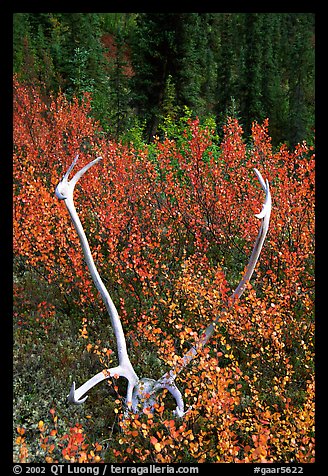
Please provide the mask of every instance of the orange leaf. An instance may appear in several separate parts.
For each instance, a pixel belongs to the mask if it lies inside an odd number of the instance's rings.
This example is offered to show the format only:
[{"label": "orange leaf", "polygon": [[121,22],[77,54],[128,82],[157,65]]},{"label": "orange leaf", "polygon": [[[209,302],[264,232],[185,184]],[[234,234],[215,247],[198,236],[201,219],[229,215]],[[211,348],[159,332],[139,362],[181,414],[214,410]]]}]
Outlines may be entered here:
[{"label": "orange leaf", "polygon": [[150,443],[154,445],[158,442],[158,439],[157,438],[152,436],[150,439]]}]

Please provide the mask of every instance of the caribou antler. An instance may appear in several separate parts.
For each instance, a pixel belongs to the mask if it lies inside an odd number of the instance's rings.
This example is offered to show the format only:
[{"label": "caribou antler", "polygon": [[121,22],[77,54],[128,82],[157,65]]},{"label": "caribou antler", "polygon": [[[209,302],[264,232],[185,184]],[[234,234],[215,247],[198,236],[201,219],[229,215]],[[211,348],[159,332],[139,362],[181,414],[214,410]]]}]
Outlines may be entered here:
[{"label": "caribou antler", "polygon": [[117,347],[119,366],[99,373],[75,391],[75,381],[73,384],[70,392],[68,396],[69,401],[79,404],[84,402],[87,397],[80,399],[89,389],[104,379],[116,375],[126,377],[128,381],[127,404],[131,406],[132,398],[132,392],[139,379],[134,370],[128,356],[125,338],[121,322],[116,308],[96,268],[84,230],[75,208],[73,198],[73,194],[76,183],[89,168],[100,161],[101,157],[97,158],[78,171],[71,180],[68,179],[69,175],[78,161],[78,154],[64,176],[57,186],[55,191],[56,195],[60,200],[64,200],[76,230],[78,234],[86,262],[96,287],[101,295],[109,315],[117,343]]},{"label": "caribou antler", "polygon": [[168,379],[172,382],[185,366],[201,351],[215,331],[215,327],[219,320],[222,313],[228,311],[237,299],[239,299],[245,289],[247,284],[250,280],[256,266],[258,260],[268,231],[272,204],[270,189],[268,180],[264,181],[260,172],[254,168],[254,170],[265,193],[265,200],[261,212],[255,215],[257,218],[262,220],[256,241],[254,245],[253,250],[244,274],[236,289],[234,291],[230,297],[226,306],[216,318],[205,330],[200,336],[197,342],[183,357],[173,370],[171,370],[169,374],[166,374],[161,378]]},{"label": "caribou antler", "polygon": [[[220,315],[210,324],[200,336],[198,341],[182,358],[179,364],[157,380],[146,378],[139,379],[135,372],[128,356],[126,343],[120,319],[115,306],[96,268],[87,239],[73,202],[73,194],[76,183],[90,167],[100,161],[101,157],[97,158],[78,171],[70,181],[68,178],[78,159],[77,155],[73,162],[64,176],[57,186],[56,195],[60,200],[64,200],[80,240],[85,259],[94,282],[102,297],[109,315],[117,343],[119,365],[113,368],[104,370],[98,373],[76,390],[74,381],[67,399],[72,403],[79,404],[84,403],[88,396],[83,397],[93,386],[110,377],[125,377],[128,381],[126,400],[127,408],[136,413],[145,408],[153,409],[156,399],[156,393],[163,389],[169,390],[177,404],[175,414],[181,418],[185,413],[183,398],[181,393],[174,383],[177,376],[181,371],[202,349],[213,334]],[[262,221],[261,226],[246,270],[240,282],[230,298],[227,307],[222,312],[227,311],[242,294],[253,273],[261,251],[268,230],[271,210],[271,197],[268,180],[264,181],[259,171],[254,169],[265,194],[265,200],[261,213],[254,215]]]}]

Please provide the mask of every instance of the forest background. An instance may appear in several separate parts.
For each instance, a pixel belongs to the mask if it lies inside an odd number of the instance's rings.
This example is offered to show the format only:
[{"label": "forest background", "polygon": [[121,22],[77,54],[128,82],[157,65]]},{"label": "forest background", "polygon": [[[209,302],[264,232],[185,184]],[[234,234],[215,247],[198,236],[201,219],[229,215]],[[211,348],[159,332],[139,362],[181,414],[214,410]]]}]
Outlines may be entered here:
[{"label": "forest background", "polygon": [[248,135],[253,122],[270,118],[270,133],[275,145],[284,142],[292,146],[305,139],[312,138],[314,129],[314,15],[307,13],[256,14],[180,13],[146,14],[126,13],[90,14],[68,13],[18,14],[14,14],[14,71],[25,83],[42,85],[44,97],[49,97],[51,92],[64,92],[68,98],[79,97],[86,91],[93,93],[92,112],[112,139],[122,139],[131,129],[140,128],[145,139],[150,140],[157,134],[162,134],[169,120],[174,121],[185,114],[186,106],[195,116],[215,118],[218,128],[222,126],[228,114],[238,117]]},{"label": "forest background", "polygon": [[[314,14],[306,13],[14,13],[14,127],[14,460],[25,462],[110,462],[314,462],[314,153],[314,61],[315,47]],[[273,187],[274,207],[270,234],[253,281],[245,300],[228,316],[224,316],[215,336],[200,360],[182,378],[184,394],[194,405],[184,421],[173,421],[168,396],[159,402],[157,414],[133,418],[127,428],[120,418],[124,383],[115,382],[95,388],[85,407],[70,407],[65,398],[72,379],[82,382],[112,361],[113,344],[105,315],[85,269],[77,241],[65,212],[54,199],[54,188],[77,152],[85,162],[100,154],[107,158],[107,167],[91,173],[85,192],[79,195],[84,224],[102,274],[118,306],[133,357],[152,376],[165,370],[220,308],[230,287],[239,281],[257,231],[245,210],[257,212],[260,198],[255,180],[249,178],[249,167],[258,167]]]}]

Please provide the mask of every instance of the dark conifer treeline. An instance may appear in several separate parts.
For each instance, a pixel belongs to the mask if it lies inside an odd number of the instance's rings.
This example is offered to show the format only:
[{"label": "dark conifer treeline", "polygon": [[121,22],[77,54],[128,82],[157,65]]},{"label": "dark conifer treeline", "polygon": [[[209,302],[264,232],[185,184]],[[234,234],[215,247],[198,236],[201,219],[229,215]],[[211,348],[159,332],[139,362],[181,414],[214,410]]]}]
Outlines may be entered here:
[{"label": "dark conifer treeline", "polygon": [[253,120],[261,121],[269,116],[271,134],[275,143],[284,141],[292,145],[313,135],[314,121],[314,15],[310,13],[77,13],[15,13],[14,18],[14,71],[23,82],[42,85],[45,100],[52,92],[64,91],[68,97],[80,96],[86,91],[92,93],[94,114],[101,122],[104,129],[111,137],[122,138],[130,128],[142,128],[145,139],[150,140],[162,131],[166,117],[177,118],[183,114],[186,106],[193,114],[205,118],[211,115],[220,127],[229,113],[239,118],[247,133]]}]

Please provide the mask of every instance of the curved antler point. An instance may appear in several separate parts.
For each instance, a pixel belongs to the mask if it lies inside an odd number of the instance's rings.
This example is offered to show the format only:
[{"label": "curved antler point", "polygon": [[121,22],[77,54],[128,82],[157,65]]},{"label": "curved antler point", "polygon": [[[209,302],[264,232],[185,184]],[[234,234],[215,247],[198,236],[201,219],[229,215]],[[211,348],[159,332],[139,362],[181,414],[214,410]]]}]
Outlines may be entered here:
[{"label": "curved antler point", "polygon": [[74,381],[71,387],[70,392],[67,396],[68,401],[71,403],[77,404],[81,404],[85,402],[88,397],[89,396],[87,396],[82,399],[77,399],[76,396],[75,383]]}]

